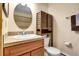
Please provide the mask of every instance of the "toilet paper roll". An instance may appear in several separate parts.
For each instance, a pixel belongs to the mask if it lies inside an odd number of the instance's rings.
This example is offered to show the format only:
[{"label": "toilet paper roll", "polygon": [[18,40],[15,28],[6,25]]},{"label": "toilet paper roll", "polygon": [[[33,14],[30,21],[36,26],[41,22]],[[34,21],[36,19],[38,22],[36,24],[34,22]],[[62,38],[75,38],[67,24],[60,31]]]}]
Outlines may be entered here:
[{"label": "toilet paper roll", "polygon": [[64,43],[66,46],[70,46],[71,44],[71,43],[66,41]]}]

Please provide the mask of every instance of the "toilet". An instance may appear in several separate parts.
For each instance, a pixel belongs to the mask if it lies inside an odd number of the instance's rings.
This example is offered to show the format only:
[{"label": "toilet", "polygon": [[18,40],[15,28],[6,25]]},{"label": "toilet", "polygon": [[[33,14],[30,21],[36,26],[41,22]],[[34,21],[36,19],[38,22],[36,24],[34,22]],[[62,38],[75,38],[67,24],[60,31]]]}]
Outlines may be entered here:
[{"label": "toilet", "polygon": [[44,38],[44,43],[45,55],[54,56],[60,56],[61,54],[60,50],[56,48],[52,47],[50,47],[48,46],[50,38],[45,35]]}]

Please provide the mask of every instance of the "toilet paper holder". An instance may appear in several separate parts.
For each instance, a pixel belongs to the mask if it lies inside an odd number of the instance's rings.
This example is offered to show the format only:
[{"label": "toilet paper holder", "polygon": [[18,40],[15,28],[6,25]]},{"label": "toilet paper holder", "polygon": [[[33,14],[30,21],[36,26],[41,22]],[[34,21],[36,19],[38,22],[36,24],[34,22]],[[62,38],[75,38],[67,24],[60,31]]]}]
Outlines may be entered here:
[{"label": "toilet paper holder", "polygon": [[72,46],[71,42],[65,41],[64,40],[64,45],[67,47],[72,48]]}]

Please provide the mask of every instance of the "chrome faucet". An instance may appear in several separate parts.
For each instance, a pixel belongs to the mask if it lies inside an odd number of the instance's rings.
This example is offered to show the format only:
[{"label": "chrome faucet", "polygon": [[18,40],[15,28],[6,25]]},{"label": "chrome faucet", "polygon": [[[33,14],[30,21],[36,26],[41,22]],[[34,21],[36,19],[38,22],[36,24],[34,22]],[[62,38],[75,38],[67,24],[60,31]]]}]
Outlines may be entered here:
[{"label": "chrome faucet", "polygon": [[24,36],[25,34],[25,32],[21,32],[23,33]]},{"label": "chrome faucet", "polygon": [[21,35],[25,35],[26,33],[25,32],[21,32]]}]

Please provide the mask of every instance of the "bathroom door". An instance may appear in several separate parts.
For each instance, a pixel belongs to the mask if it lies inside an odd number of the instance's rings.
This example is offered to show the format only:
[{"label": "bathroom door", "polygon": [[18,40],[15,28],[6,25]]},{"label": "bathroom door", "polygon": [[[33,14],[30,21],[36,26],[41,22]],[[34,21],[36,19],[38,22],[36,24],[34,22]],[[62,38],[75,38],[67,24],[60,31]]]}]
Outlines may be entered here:
[{"label": "bathroom door", "polygon": [[3,49],[2,44],[3,46],[2,42],[3,44],[2,39],[2,4],[0,2],[0,56],[4,55],[1,53],[3,53]]}]

